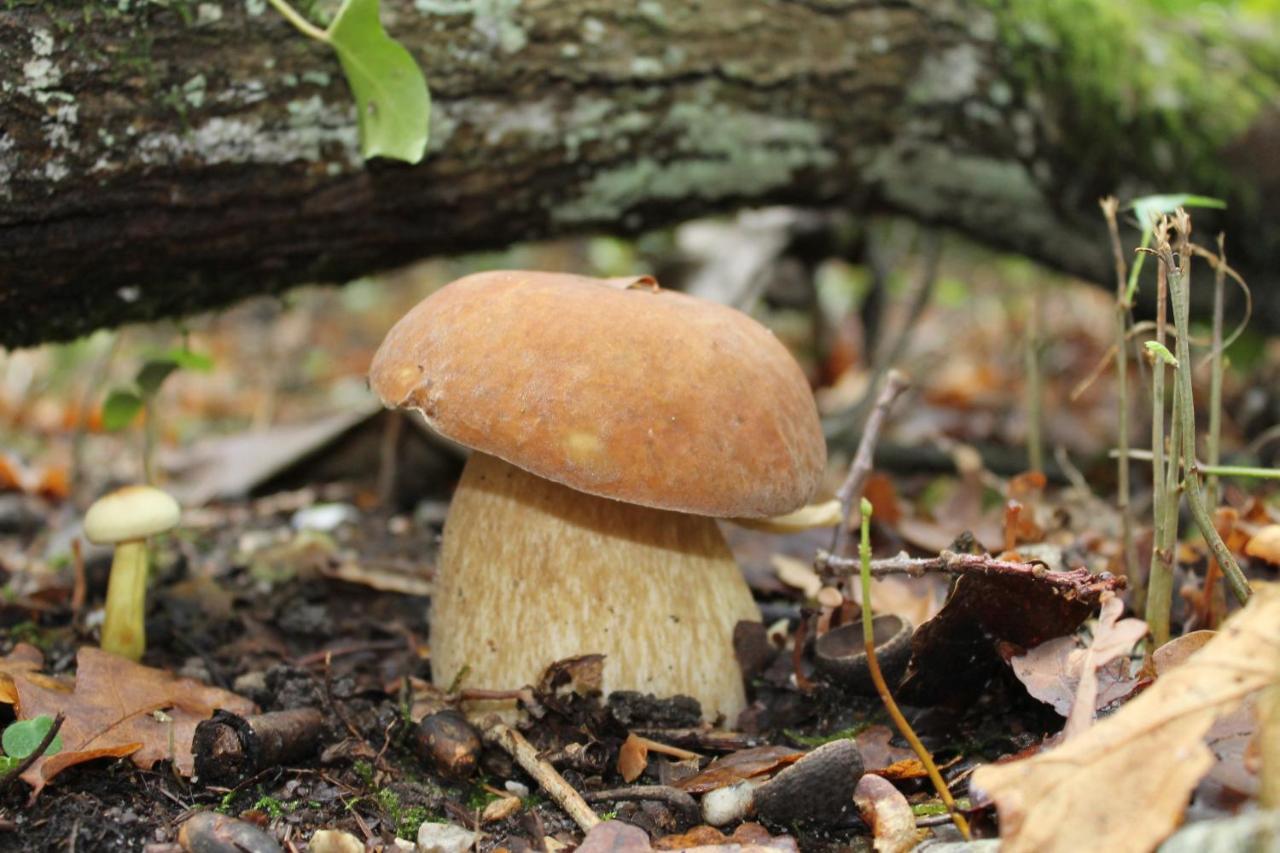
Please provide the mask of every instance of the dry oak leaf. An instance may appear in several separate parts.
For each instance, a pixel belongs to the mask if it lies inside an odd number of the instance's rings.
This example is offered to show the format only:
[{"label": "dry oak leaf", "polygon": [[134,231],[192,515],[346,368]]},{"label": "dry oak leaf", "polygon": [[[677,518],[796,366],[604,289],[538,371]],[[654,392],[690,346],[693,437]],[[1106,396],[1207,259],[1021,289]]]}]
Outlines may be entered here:
[{"label": "dry oak leaf", "polygon": [[48,676],[39,672],[43,665],[43,654],[35,647],[26,643],[17,643],[8,656],[0,658],[0,704],[15,704],[18,698],[14,678],[21,677],[36,681],[52,690],[70,691],[70,686],[52,676]]},{"label": "dry oak leaf", "polygon": [[145,770],[161,760],[171,759],[179,773],[189,777],[194,771],[191,747],[195,726],[219,707],[244,716],[257,710],[251,701],[232,693],[126,660],[93,647],[82,647],[77,654],[77,671],[73,693],[54,690],[20,672],[12,675],[18,696],[17,709],[19,720],[62,712],[67,716],[60,732],[65,748],[58,754],[38,760],[21,777],[38,793],[55,775],[70,766],[101,757],[128,757]]},{"label": "dry oak leaf", "polygon": [[1192,789],[1213,764],[1213,756],[1204,739],[1216,719],[1233,711],[1249,695],[1280,680],[1280,584],[1257,584],[1249,604],[1229,619],[1210,642],[1111,717],[1053,749],[1024,760],[978,768],[972,779],[974,790],[987,793],[999,809],[1003,853],[1094,850],[1120,853],[1151,850],[1178,827]]}]

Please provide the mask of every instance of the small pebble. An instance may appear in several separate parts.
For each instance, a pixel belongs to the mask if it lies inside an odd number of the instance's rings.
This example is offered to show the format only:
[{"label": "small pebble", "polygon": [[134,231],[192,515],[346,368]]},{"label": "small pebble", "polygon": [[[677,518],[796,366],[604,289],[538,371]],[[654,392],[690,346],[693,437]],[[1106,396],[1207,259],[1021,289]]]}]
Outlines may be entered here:
[{"label": "small pebble", "polygon": [[452,824],[426,822],[421,825],[417,838],[416,853],[466,853],[479,838],[479,834]]},{"label": "small pebble", "polygon": [[357,523],[361,515],[355,506],[343,503],[319,503],[300,509],[292,516],[291,525],[296,531],[311,530],[323,532],[332,532],[345,523]]},{"label": "small pebble", "polygon": [[365,845],[352,834],[340,830],[326,829],[315,831],[308,845],[308,853],[364,853]]}]

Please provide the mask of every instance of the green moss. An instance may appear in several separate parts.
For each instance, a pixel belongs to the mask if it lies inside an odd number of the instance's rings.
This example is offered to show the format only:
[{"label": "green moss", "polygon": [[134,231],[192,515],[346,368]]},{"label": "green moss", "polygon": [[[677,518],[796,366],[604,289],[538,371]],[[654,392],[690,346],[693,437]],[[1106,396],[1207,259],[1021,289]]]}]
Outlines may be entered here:
[{"label": "green moss", "polygon": [[[600,172],[587,182],[580,197],[561,206],[555,213],[556,220],[563,223],[616,222],[619,216],[644,203],[687,198],[691,186],[709,200],[756,195],[791,184],[796,173],[806,168],[828,166],[835,160],[818,126],[805,120],[765,115],[716,102],[708,97],[696,97],[673,104],[651,133],[671,140],[672,153],[665,158],[639,158]],[[583,126],[575,121],[575,130],[566,134],[566,143],[571,148],[592,143],[626,145],[632,125],[616,126],[611,117]]]},{"label": "green moss", "polygon": [[[1280,14],[1280,5],[1273,0],[1246,4],[1197,2],[1189,0],[1018,0],[981,0],[995,14],[998,38],[1010,55],[1010,67],[1025,90],[1039,96],[1053,91],[1057,115],[1065,126],[1083,166],[1102,163],[1126,148],[1138,164],[1154,157],[1176,158],[1192,170],[1191,180],[1216,182],[1226,176],[1219,149],[1246,129],[1262,108],[1280,95],[1280,45],[1242,34],[1239,18]],[[1160,163],[1161,172],[1176,164]]]}]

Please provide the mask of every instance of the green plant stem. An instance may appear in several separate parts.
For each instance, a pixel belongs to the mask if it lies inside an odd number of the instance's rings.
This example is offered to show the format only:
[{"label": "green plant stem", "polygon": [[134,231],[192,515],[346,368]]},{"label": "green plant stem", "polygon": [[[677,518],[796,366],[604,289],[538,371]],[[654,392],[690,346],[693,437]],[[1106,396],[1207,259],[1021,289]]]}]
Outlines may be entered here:
[{"label": "green plant stem", "polygon": [[[1168,511],[1170,493],[1166,485],[1165,437],[1165,364],[1160,358],[1151,358],[1152,378],[1152,423],[1151,428],[1153,532],[1150,570],[1147,582],[1145,615],[1157,647],[1167,640],[1172,583],[1172,553],[1164,548],[1175,540],[1174,532],[1167,529],[1170,519],[1176,525],[1177,515]],[[1159,266],[1157,272],[1157,297],[1155,341],[1163,346],[1166,339],[1167,311],[1167,274],[1164,266]],[[1144,231],[1144,247],[1150,235]]]},{"label": "green plant stem", "polygon": [[[1159,502],[1159,514],[1155,516],[1155,529],[1153,535],[1153,567],[1147,591],[1145,618],[1151,632],[1154,647],[1158,648],[1169,640],[1174,566],[1178,527],[1179,486],[1178,471],[1180,460],[1177,452],[1180,423],[1175,417],[1170,432],[1172,452],[1167,455],[1164,481],[1167,489]],[[1174,387],[1175,409],[1179,390]],[[1157,561],[1155,555],[1159,555],[1160,572],[1156,570]]]},{"label": "green plant stem", "polygon": [[1043,402],[1040,349],[1041,345],[1042,307],[1042,294],[1037,284],[1032,283],[1030,293],[1030,306],[1024,358],[1027,381],[1027,449],[1029,470],[1038,472],[1043,470],[1042,408]]},{"label": "green plant stem", "polygon": [[147,550],[145,540],[132,540],[116,544],[108,585],[101,645],[102,650],[136,661],[140,660],[145,650],[145,602],[147,575]]},{"label": "green plant stem", "polygon": [[[1224,235],[1218,234],[1218,262],[1215,269],[1212,326],[1212,347],[1210,363],[1210,387],[1209,426],[1206,441],[1207,460],[1212,467],[1220,463],[1220,444],[1223,372],[1223,329],[1225,266]],[[1206,484],[1206,500],[1211,507],[1217,507],[1219,496],[1219,484],[1217,475],[1209,474]]]},{"label": "green plant stem", "polygon": [[1117,443],[1120,453],[1117,463],[1117,509],[1121,518],[1122,554],[1124,573],[1134,591],[1135,601],[1142,600],[1139,588],[1138,562],[1131,497],[1129,446],[1130,440],[1128,379],[1128,325],[1129,305],[1126,294],[1126,264],[1117,222],[1118,201],[1113,197],[1107,197],[1100,202],[1108,226],[1116,277],[1116,316],[1115,320],[1117,400],[1118,410]]},{"label": "green plant stem", "polygon": [[303,34],[318,41],[329,43],[328,33],[310,22],[284,0],[267,0],[271,5],[291,24]]},{"label": "green plant stem", "polygon": [[[1177,330],[1177,349],[1180,366],[1175,372],[1175,380],[1180,388],[1179,415],[1182,419],[1182,455],[1186,464],[1185,490],[1193,516],[1202,535],[1217,559],[1225,579],[1239,602],[1243,604],[1249,599],[1251,592],[1248,582],[1236,561],[1216,530],[1202,494],[1199,469],[1195,453],[1195,419],[1191,375],[1192,366],[1189,343],[1189,300],[1185,297],[1189,290],[1181,270],[1175,266],[1171,249],[1166,241],[1162,243],[1160,250],[1161,265],[1168,268],[1168,275],[1174,312],[1174,323]],[[1185,234],[1188,228],[1183,213],[1181,231]]]},{"label": "green plant stem", "polygon": [[1280,480],[1280,469],[1245,466],[1197,464],[1197,469],[1204,473],[1222,477],[1246,477],[1262,479],[1275,479]]},{"label": "green plant stem", "polygon": [[864,498],[860,501],[861,513],[860,568],[862,621],[868,668],[877,691],[886,709],[899,731],[908,742],[925,768],[934,787],[947,809],[953,823],[966,841],[972,837],[966,820],[959,811],[947,785],[928,751],[921,742],[901,712],[891,694],[881,672],[875,652],[873,619],[870,605],[871,595],[871,581],[870,568],[871,558],[870,535],[871,502]]}]

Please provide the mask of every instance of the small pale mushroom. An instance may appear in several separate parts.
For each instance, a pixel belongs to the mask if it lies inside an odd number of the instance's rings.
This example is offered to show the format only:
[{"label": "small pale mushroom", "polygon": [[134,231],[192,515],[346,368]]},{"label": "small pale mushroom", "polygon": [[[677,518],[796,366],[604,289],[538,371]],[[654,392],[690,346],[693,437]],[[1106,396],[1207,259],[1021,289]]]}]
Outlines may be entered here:
[{"label": "small pale mushroom", "polygon": [[444,287],[415,307],[391,329],[372,362],[370,384],[386,405],[416,410],[442,435],[472,449],[446,520],[430,629],[434,683],[501,689],[533,683],[551,662],[580,654],[603,653],[603,691],[635,690],[663,697],[684,694],[699,700],[705,718],[734,720],[744,705],[744,690],[731,642],[738,621],[760,621],[759,613],[715,518],[771,518],[803,507],[819,484],[825,461],[824,440],[808,382],[788,351],[765,327],[734,309],[662,289],[650,278],[604,280],[554,273],[503,271],[471,275]]},{"label": "small pale mushroom", "polygon": [[135,661],[141,659],[145,649],[145,603],[148,568],[147,538],[175,527],[180,519],[180,507],[170,495],[154,487],[131,484],[100,497],[89,509],[84,520],[84,532],[90,543],[115,545],[111,571],[109,577],[101,644],[103,650]]}]

